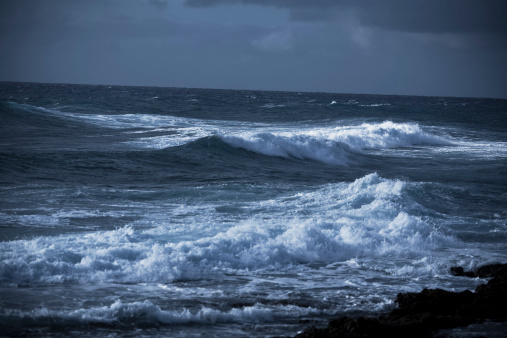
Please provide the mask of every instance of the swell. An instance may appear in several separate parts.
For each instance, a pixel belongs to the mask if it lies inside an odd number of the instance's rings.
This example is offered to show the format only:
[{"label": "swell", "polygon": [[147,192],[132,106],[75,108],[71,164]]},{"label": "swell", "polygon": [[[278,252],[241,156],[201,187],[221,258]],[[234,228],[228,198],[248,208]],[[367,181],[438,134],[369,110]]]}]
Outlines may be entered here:
[{"label": "swell", "polygon": [[[246,156],[246,153],[237,152],[233,149],[243,149],[253,153],[271,157],[276,157],[315,161],[327,164],[347,166],[352,164],[374,150],[420,147],[437,147],[454,145],[451,141],[443,137],[425,131],[417,124],[386,122],[380,123],[367,123],[355,126],[348,125],[331,128],[311,128],[307,126],[275,126],[262,128],[262,132],[255,131],[257,128],[250,129],[226,127],[217,131],[210,131],[210,135],[198,138],[185,144],[175,144],[186,151],[193,152],[204,150],[224,155],[231,154]],[[161,142],[159,138],[153,138],[150,146],[150,140],[145,140],[144,146],[155,147]],[[164,148],[172,148],[171,141],[164,143],[170,145]],[[169,135],[171,139],[175,135]]]},{"label": "swell", "polygon": [[222,136],[223,140],[232,146],[246,149],[255,152],[270,156],[291,157],[303,159],[309,159],[328,164],[339,165],[348,165],[352,163],[350,158],[352,154],[364,154],[369,150],[390,149],[420,146],[444,146],[453,145],[450,141],[422,130],[417,124],[397,123],[387,121],[379,124],[364,124],[356,126],[340,126],[333,128],[318,128],[295,130],[286,130],[260,133],[248,132]]},{"label": "swell", "polygon": [[[429,149],[450,145],[451,141],[425,131],[416,124],[386,122],[328,128],[311,128],[307,126],[274,126],[263,128],[263,132],[255,132],[261,128],[246,128],[240,125],[225,125],[218,131],[192,125],[189,121],[180,118],[180,131],[162,131],[163,136],[145,137],[146,133],[125,135],[122,130],[111,135],[98,132],[97,137],[91,137],[90,128],[80,130],[80,137],[67,129],[64,134],[52,128],[47,139],[41,138],[39,129],[36,137],[26,137],[9,146],[24,150],[13,152],[5,149],[0,155],[5,180],[13,182],[23,179],[29,179],[92,184],[173,184],[178,181],[210,182],[216,180],[250,180],[254,177],[270,181],[277,180],[321,183],[331,179],[350,179],[358,174],[366,174],[374,162],[379,169],[383,166],[382,157],[372,151],[396,149],[416,147]],[[338,173],[328,165],[353,168],[360,171],[346,173],[344,169]],[[137,119],[131,116],[128,123]],[[202,129],[194,134],[193,129]],[[169,137],[169,141],[159,139]]]},{"label": "swell", "polygon": [[303,124],[276,124],[250,127],[241,123],[181,118],[165,115],[137,114],[108,115],[94,114],[76,114],[22,104],[10,103],[16,114],[7,114],[6,124],[17,125],[20,129],[29,126],[38,128],[39,136],[48,133],[47,128],[59,128],[52,133],[59,133],[71,137],[72,133],[83,134],[83,125],[89,126],[85,129],[87,134],[105,134],[104,128],[116,129],[114,142],[139,148],[158,149],[184,146],[190,143],[189,147],[193,148],[205,145],[209,149],[215,147],[220,151],[225,149],[225,145],[217,141],[216,136],[230,147],[243,149],[267,156],[311,160],[327,164],[347,166],[353,163],[354,154],[364,154],[372,150],[392,149],[423,146],[448,146],[453,144],[450,140],[427,131],[414,123],[397,123],[390,121],[379,123],[364,123],[360,125],[339,125],[335,127],[313,127]]},{"label": "swell", "polygon": [[59,151],[63,149],[71,150],[92,149],[102,147],[113,144],[116,140],[112,140],[111,136],[106,134],[104,128],[98,128],[93,126],[78,119],[72,119],[63,112],[58,110],[11,102],[6,103],[0,103],[0,131],[4,137],[0,139],[1,152],[8,154],[32,153],[36,153],[44,151]]},{"label": "swell", "polygon": [[[199,182],[220,179],[242,179],[259,175],[268,180],[279,178],[301,181],[302,176],[315,180],[336,179],[326,165],[341,167],[340,174],[349,169],[361,170],[360,174],[366,174],[372,166],[384,175],[407,176],[414,166],[440,170],[442,179],[455,180],[458,176],[447,169],[458,161],[469,168],[469,164],[477,159],[489,161],[488,167],[503,170],[502,161],[506,153],[505,143],[466,139],[466,130],[421,126],[415,123],[384,121],[358,124],[357,119],[353,121],[326,121],[331,127],[315,122],[245,124],[241,122],[192,119],[167,115],[141,114],[115,114],[73,113],[22,104],[10,103],[2,105],[4,110],[2,129],[8,137],[3,138],[2,171],[23,179],[23,173],[34,173],[47,179],[60,173],[100,180],[101,175],[115,182],[147,182],[152,174],[160,184],[181,179],[186,182],[193,179]],[[474,177],[487,177],[483,175],[468,175],[469,170],[459,175],[459,179]],[[425,169],[418,171],[419,180],[434,179],[424,176]],[[355,177],[341,175],[339,179]],[[53,163],[63,164],[56,167]]]},{"label": "swell", "polygon": [[81,122],[77,119],[72,121],[63,111],[59,110],[36,106],[28,104],[13,102],[0,102],[1,117],[4,127],[12,128],[14,126],[37,128],[77,128],[86,126],[86,124]]}]

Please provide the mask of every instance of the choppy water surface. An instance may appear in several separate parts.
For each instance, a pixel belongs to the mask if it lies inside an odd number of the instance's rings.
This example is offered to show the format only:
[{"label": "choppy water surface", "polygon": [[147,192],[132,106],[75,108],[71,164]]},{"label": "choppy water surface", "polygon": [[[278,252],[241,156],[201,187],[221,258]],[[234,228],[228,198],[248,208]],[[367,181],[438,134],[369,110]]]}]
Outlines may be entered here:
[{"label": "choppy water surface", "polygon": [[507,100],[211,90],[164,88],[0,83],[0,328],[6,333],[53,336],[140,335],[202,336],[261,336],[292,335],[309,324],[322,325],[335,315],[374,313],[391,309],[396,293],[436,287],[451,290],[472,289],[483,280],[451,277],[447,269],[455,264],[470,268],[486,263],[506,261],[507,255],[507,136]]}]

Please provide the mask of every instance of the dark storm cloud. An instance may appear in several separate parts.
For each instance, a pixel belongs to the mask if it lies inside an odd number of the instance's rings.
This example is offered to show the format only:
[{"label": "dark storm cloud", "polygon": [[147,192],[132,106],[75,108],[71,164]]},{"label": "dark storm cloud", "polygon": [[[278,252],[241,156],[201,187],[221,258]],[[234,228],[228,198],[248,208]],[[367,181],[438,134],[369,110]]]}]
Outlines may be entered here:
[{"label": "dark storm cloud", "polygon": [[339,14],[345,11],[351,12],[361,25],[397,31],[416,33],[453,33],[476,34],[491,33],[505,36],[507,32],[507,21],[505,17],[507,10],[507,1],[501,0],[414,0],[410,1],[402,0],[387,0],[383,1],[371,0],[358,1],[350,0],[245,0],[186,0],[186,5],[193,7],[206,7],[229,4],[244,4],[268,6],[274,6],[290,10],[291,16],[294,20],[310,21],[321,20],[330,20],[334,18],[339,18]]}]

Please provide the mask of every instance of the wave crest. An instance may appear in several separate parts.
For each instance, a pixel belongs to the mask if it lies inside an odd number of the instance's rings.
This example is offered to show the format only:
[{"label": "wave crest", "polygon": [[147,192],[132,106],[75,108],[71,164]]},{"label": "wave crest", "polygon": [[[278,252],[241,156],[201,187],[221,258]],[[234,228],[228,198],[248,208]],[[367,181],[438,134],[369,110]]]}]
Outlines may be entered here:
[{"label": "wave crest", "polygon": [[347,165],[350,161],[346,154],[353,152],[362,153],[366,150],[373,149],[387,149],[418,146],[451,145],[452,143],[438,136],[423,131],[417,124],[386,122],[378,124],[364,124],[357,126],[340,126],[342,127],[289,131],[285,130],[259,133],[246,132],[230,135],[222,135],[222,139],[231,146],[248,150],[270,156],[291,157],[303,159],[310,159],[329,164]]},{"label": "wave crest", "polygon": [[116,325],[121,324],[170,325],[203,324],[246,322],[251,323],[262,323],[274,321],[277,314],[286,311],[309,314],[319,312],[311,308],[301,308],[294,306],[264,306],[259,304],[237,308],[233,308],[227,311],[223,311],[206,307],[191,311],[187,308],[179,310],[165,310],[148,300],[140,302],[125,302],[118,300],[108,306],[101,306],[71,310],[56,310],[41,308],[29,311],[10,310],[0,311],[0,316],[9,318],[9,321],[15,323],[20,320],[32,326],[45,325],[49,321],[55,325],[72,324],[78,325],[87,324]]},{"label": "wave crest", "polygon": [[423,219],[410,213],[417,205],[405,188],[408,182],[384,179],[375,174],[371,174],[350,183],[338,183],[327,185],[316,190],[254,203],[250,208],[262,208],[269,218],[253,216],[224,229],[224,225],[217,223],[216,227],[222,229],[218,233],[198,236],[200,230],[195,230],[196,239],[177,242],[164,241],[172,225],[161,225],[152,229],[136,230],[128,226],[117,230],[93,233],[77,236],[43,237],[31,240],[6,242],[0,256],[0,282],[4,284],[115,282],[165,282],[173,280],[194,280],[228,273],[240,274],[253,270],[291,269],[312,262],[330,263],[348,260],[355,257],[376,257],[383,256],[398,259],[422,257],[443,247],[453,247],[457,240],[443,233],[428,219]]}]

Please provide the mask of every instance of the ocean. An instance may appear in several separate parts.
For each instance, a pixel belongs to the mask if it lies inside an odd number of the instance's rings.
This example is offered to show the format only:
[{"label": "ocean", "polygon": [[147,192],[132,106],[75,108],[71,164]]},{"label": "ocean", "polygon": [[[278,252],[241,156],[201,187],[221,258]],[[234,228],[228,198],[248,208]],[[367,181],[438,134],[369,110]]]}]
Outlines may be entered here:
[{"label": "ocean", "polygon": [[507,100],[494,99],[371,95],[21,83],[1,82],[0,87],[0,335],[50,336],[173,337],[259,337],[292,336],[309,325],[325,326],[331,318],[343,315],[376,315],[394,309],[396,293],[433,288],[457,291],[474,288],[485,280],[451,276],[449,267],[459,265],[468,270],[487,263],[507,263]]}]

